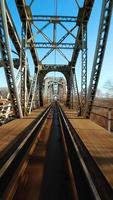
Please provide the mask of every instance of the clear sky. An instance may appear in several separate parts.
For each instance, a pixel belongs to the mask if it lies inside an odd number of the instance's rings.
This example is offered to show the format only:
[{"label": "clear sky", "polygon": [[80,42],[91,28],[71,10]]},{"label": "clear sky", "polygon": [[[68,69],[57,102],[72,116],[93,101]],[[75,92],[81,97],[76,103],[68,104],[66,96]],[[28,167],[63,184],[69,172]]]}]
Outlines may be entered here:
[{"label": "clear sky", "polygon": [[[94,6],[93,9],[88,25],[88,82],[89,84],[90,73],[91,75],[91,70],[93,62],[94,54],[96,43],[100,14],[102,4],[102,0],[95,0]],[[111,80],[112,82],[112,77],[113,59],[113,41],[113,29],[113,16],[112,18],[111,25],[107,44],[106,53],[105,53],[103,65],[101,73],[101,77],[99,81],[98,89],[104,90],[103,89],[103,87],[106,81]],[[32,8],[32,12],[33,14],[46,15],[54,15],[55,13],[55,0],[34,0],[34,2],[31,8]],[[74,0],[57,0],[57,14],[60,15],[68,15],[77,16],[78,9],[76,5]],[[16,8],[15,1],[16,0],[7,0],[8,5],[18,31],[18,34],[21,35],[21,25],[18,13]],[[80,54],[77,63],[76,67],[76,71],[79,88],[80,90],[81,62],[81,52]],[[0,69],[0,87],[6,86],[5,76],[3,72],[3,69]],[[66,64],[68,62],[58,54],[60,53],[56,53],[56,63],[62,63]],[[55,54],[54,52],[43,62],[48,63],[54,63],[55,61]],[[62,28],[58,27],[57,32],[57,41],[61,36],[66,33]],[[33,74],[34,70],[34,68],[31,56],[30,55],[28,51],[28,54],[31,74]],[[51,26],[53,25],[49,25],[47,29],[45,29],[44,33],[49,35],[50,39],[52,39]],[[42,58],[44,54],[48,50],[42,50],[38,49],[38,54],[40,59]],[[69,50],[67,51],[63,51],[66,55],[69,60],[72,52],[73,51]],[[43,41],[42,36],[40,36],[35,40],[38,41]],[[69,41],[73,42],[73,38],[70,36],[67,41],[63,41],[65,42]],[[81,7],[83,4],[83,0],[78,0],[78,1]],[[44,24],[39,23],[37,24],[39,28],[43,26]],[[70,30],[74,24],[70,25],[66,25]],[[30,0],[26,0],[28,6],[31,1],[32,0]],[[75,31],[72,33],[74,34],[77,32]],[[58,73],[54,75],[57,77]]]}]

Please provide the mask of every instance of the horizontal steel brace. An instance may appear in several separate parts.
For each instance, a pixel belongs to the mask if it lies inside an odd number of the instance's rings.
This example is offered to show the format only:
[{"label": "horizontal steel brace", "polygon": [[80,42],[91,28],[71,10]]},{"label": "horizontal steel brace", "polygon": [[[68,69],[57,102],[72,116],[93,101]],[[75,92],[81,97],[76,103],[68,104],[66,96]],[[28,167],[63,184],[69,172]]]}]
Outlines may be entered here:
[{"label": "horizontal steel brace", "polygon": [[48,21],[51,23],[68,22],[76,22],[77,21],[77,17],[73,16],[61,16],[47,15],[33,15],[32,18],[28,18],[28,21]]},{"label": "horizontal steel brace", "polygon": [[74,43],[60,43],[62,44],[56,43],[51,43],[39,42],[35,42],[34,44],[33,42],[34,48],[51,48],[58,49],[56,48],[65,49],[74,49],[75,45]]},{"label": "horizontal steel brace", "polygon": [[69,70],[69,66],[67,65],[61,65],[47,64],[43,64],[45,65],[40,65],[39,67],[39,71],[46,70],[54,70],[55,71],[60,70],[65,71]]}]

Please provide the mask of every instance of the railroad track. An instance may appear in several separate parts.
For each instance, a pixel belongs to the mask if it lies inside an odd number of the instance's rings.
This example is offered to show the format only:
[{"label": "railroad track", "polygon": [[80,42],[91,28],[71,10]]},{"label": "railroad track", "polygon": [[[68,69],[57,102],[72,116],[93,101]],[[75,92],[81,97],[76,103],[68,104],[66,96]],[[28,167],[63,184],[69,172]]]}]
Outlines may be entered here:
[{"label": "railroad track", "polygon": [[[60,140],[60,143],[56,145],[54,140],[56,136],[52,138],[48,136],[49,140],[51,140],[48,144],[48,146],[52,146],[47,154],[47,159],[49,159],[49,164],[50,168],[49,172],[45,172],[48,168],[46,163],[44,169],[44,174],[50,175],[49,178],[51,177],[51,170],[53,169],[52,177],[55,169],[56,172],[57,164],[54,158],[56,157],[58,160],[58,157],[62,152],[54,149],[59,147],[59,145],[63,147],[63,157],[64,164],[58,169],[62,169],[66,170],[66,174],[68,178],[67,183],[64,179],[64,183],[68,184],[69,194],[67,198],[65,194],[61,198],[59,193],[59,200],[65,198],[65,200],[79,200],[77,199],[83,200],[87,199],[88,200],[113,200],[113,193],[112,189],[92,158],[88,151],[80,139],[78,135],[70,123],[62,109],[59,104],[55,103],[54,102],[53,107],[52,129],[50,130],[51,134],[58,134],[58,140]],[[10,194],[10,198],[6,198],[7,194],[7,186],[11,188],[16,178],[15,179],[14,173],[18,177],[21,172],[24,174],[26,168],[29,163],[25,161],[30,159],[28,157],[31,149],[35,142],[37,136],[43,127],[52,106],[49,106],[32,124],[23,134],[10,149],[10,152],[2,154],[0,174],[0,199],[13,199],[13,198]],[[41,186],[42,196],[38,198],[42,200],[57,199],[48,197],[47,195],[56,189],[55,179],[53,177],[53,183],[51,184],[51,188],[48,188],[46,183],[43,182],[45,181],[49,183],[50,181],[42,176],[43,181],[40,181]],[[25,199],[25,196],[22,198],[23,184],[20,190],[21,196],[18,191],[14,199],[15,200],[17,199]],[[35,179],[30,178],[33,180],[27,185],[33,185],[36,180],[36,176]],[[32,190],[31,193],[31,198],[28,194],[27,200],[31,199],[32,195]],[[43,134],[44,136],[46,131],[47,127],[45,127]],[[12,191],[16,193],[17,188],[15,186],[15,190]],[[50,142],[54,143],[54,145],[49,144]],[[53,160],[50,159],[53,155]],[[59,185],[58,179],[56,182],[58,182],[57,185]],[[59,155],[55,154],[59,152],[59,154]],[[59,181],[62,179],[60,177]],[[60,193],[62,191],[59,189]],[[39,148],[36,149],[39,151]],[[53,165],[53,168],[50,167]],[[35,186],[34,184],[32,188]],[[35,196],[37,195],[37,191]],[[56,175],[59,176],[59,174]],[[57,195],[57,189],[56,192]]]},{"label": "railroad track", "polygon": [[77,195],[78,193],[78,198],[81,200],[87,199],[92,200],[112,200],[113,198],[113,190],[102,173],[98,167],[96,163],[91,156],[75,130],[67,118],[65,114],[60,106],[58,106],[60,123],[62,128],[62,137],[64,138],[64,142],[66,147],[66,155],[67,159],[69,158],[70,165],[72,173],[72,183],[76,185]]},{"label": "railroad track", "polygon": [[[19,176],[22,166],[23,168],[23,164],[27,158],[27,157],[38,134],[51,108],[51,106],[50,106],[44,110],[38,117],[38,118],[33,121],[33,123],[24,130],[11,146],[7,147],[9,148],[2,152],[1,151],[0,158],[0,199],[9,199],[11,198],[6,196],[8,196],[9,189],[10,191],[13,186],[12,186],[15,181],[14,182],[15,177],[14,175]],[[12,177],[14,176],[14,178]],[[12,197],[12,194],[11,195]]]}]

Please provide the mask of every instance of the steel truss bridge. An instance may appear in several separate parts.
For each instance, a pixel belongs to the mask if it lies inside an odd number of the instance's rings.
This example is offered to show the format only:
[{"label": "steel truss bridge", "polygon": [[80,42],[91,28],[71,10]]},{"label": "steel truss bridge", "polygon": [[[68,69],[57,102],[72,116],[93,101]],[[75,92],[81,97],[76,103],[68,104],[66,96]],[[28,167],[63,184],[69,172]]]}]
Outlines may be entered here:
[{"label": "steel truss bridge", "polygon": [[[81,115],[88,118],[90,115],[96,92],[101,70],[105,52],[108,35],[109,31],[110,23],[112,12],[113,0],[103,0],[102,4],[100,21],[96,46],[93,63],[91,76],[89,85],[87,90],[87,56],[88,52],[87,39],[87,33],[88,21],[90,20],[90,16],[93,9],[94,0],[84,0],[83,6],[79,8],[79,5],[76,0],[75,2],[78,6],[78,12],[76,16],[58,16],[57,13],[54,15],[36,15],[32,12],[31,5],[26,4],[25,0],[15,0],[15,5],[16,5],[21,22],[21,38],[19,35],[15,25],[6,1],[4,0],[0,0],[0,45],[1,57],[0,66],[4,67],[9,93],[10,98],[16,117],[22,118],[26,114],[30,113],[36,100],[36,96],[38,95],[40,104],[40,106],[43,106],[43,100],[42,83],[46,74],[52,71],[58,71],[63,73],[66,79],[67,83],[67,97],[66,104],[69,108],[71,106],[72,98],[73,91],[77,98],[77,107],[79,115]],[[53,51],[58,52],[63,58],[67,64],[56,64],[58,63],[50,64],[46,63],[46,59]],[[76,78],[76,65],[78,57],[81,52],[82,56],[82,60],[80,68],[81,72],[81,95],[79,95],[77,79]],[[33,78],[31,79],[29,68],[30,63],[28,62],[27,53],[26,53],[29,48],[35,68]],[[52,34],[53,38],[52,39],[43,31],[52,24]],[[63,28],[66,33],[58,39],[57,37],[58,29],[59,27]],[[41,59],[38,55],[38,49],[48,49]],[[71,59],[69,60],[67,55],[63,51],[65,48],[65,51],[70,49],[72,52]],[[37,41],[36,39],[40,34],[44,41]],[[10,40],[11,40],[14,46],[14,50],[11,49]],[[73,38],[73,42],[67,39],[69,35]],[[38,22],[43,24],[41,28],[38,27]],[[12,51],[16,54],[16,58],[12,56]],[[18,70],[15,76],[14,69],[15,68]],[[71,24],[71,28],[68,27],[67,24]],[[76,30],[75,33],[72,31]]]},{"label": "steel truss bridge", "polygon": [[[0,200],[42,199],[83,200],[113,200],[113,123],[113,107],[105,106],[106,99],[102,101],[102,106],[94,104],[98,83],[101,76],[101,71],[106,48],[113,8],[113,0],[102,0],[97,39],[89,85],[87,85],[88,68],[87,67],[89,50],[88,49],[88,36],[87,32],[91,14],[94,8],[95,0],[73,0],[77,7],[77,11],[76,15],[69,16],[67,11],[67,15],[58,15],[57,0],[53,0],[55,8],[54,15],[34,13],[37,8],[33,9],[32,4],[37,0],[0,0],[0,67],[4,68],[8,89],[7,99],[2,99],[2,92],[0,92],[0,132]],[[81,85],[79,86],[77,74],[77,64],[81,55],[81,63],[79,67],[81,74]],[[91,114],[96,115],[98,123],[102,123],[99,117],[104,117],[103,123],[108,130],[97,124],[93,121]],[[61,72],[65,77],[46,76],[48,72]],[[10,2],[13,2],[17,16],[10,12]],[[43,99],[46,92],[48,103]],[[78,2],[83,2],[82,7]],[[99,6],[101,1],[97,1]],[[40,1],[37,1],[40,7]],[[31,66],[33,70],[31,74]],[[30,2],[28,6],[27,2]]]}]

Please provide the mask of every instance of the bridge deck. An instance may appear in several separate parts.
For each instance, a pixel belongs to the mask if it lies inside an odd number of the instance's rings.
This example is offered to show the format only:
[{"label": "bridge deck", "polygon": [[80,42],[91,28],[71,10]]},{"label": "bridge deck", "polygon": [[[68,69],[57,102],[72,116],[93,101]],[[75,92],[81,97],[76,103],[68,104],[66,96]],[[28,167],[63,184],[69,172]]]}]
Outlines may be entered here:
[{"label": "bridge deck", "polygon": [[1,126],[0,127],[0,153],[10,145],[8,144],[11,144],[19,135],[20,134],[21,134],[23,130],[27,128],[39,115],[45,108],[39,108],[32,112],[31,113],[29,116],[26,116],[22,119],[16,119],[8,123]]},{"label": "bridge deck", "polygon": [[93,122],[89,119],[77,118],[75,115],[74,111],[67,109],[66,110],[64,106],[63,109],[72,125],[78,134],[80,138],[89,152],[92,157],[93,158],[103,174],[113,189],[113,178],[112,174],[113,170],[113,135],[109,132],[100,126]]}]

